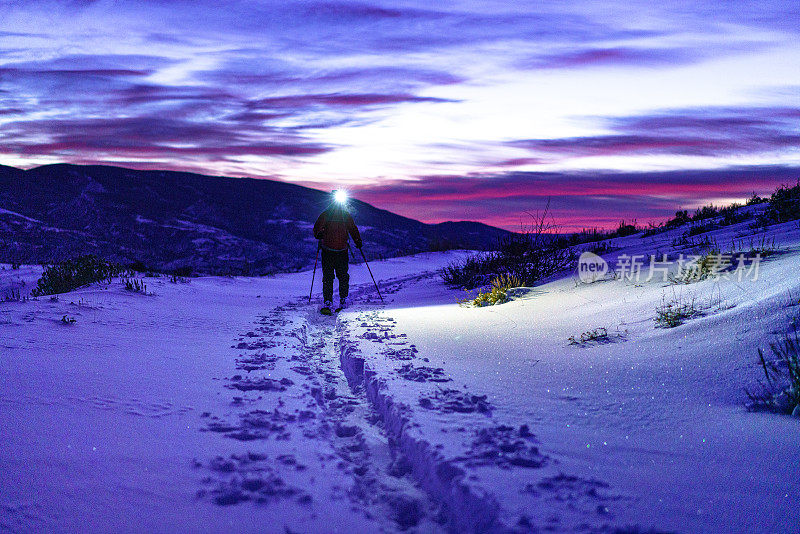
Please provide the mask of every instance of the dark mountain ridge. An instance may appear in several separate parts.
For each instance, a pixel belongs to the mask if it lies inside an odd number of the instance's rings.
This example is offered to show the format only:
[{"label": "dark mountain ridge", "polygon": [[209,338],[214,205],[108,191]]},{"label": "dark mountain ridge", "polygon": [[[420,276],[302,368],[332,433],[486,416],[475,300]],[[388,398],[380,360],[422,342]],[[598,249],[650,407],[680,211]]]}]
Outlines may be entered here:
[{"label": "dark mountain ridge", "polygon": [[[329,193],[283,182],[261,179],[220,177],[173,171],[142,171],[110,166],[83,166],[59,164],[24,170],[0,165],[0,262],[49,263],[88,253],[126,264],[137,262],[153,270],[191,269],[200,273],[227,274],[261,274],[302,269],[313,262],[317,244],[310,232],[315,218],[331,202]],[[509,232],[480,223],[465,221],[427,224],[380,209],[354,199],[348,204],[362,232],[368,257],[388,257],[443,248],[489,249]]]}]

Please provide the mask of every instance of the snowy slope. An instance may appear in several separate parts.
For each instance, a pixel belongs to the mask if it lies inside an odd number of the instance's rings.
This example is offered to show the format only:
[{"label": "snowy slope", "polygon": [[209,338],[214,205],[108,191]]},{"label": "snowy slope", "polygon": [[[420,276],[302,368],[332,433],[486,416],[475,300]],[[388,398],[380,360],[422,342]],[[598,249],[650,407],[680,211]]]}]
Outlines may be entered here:
[{"label": "snowy slope", "polygon": [[[568,277],[536,288],[523,298],[505,305],[475,309],[458,307],[442,293],[436,280],[421,284],[383,312],[348,313],[356,337],[368,339],[356,353],[379,396],[405,402],[396,412],[416,424],[404,434],[436,451],[434,461],[458,469],[474,494],[485,498],[480,511],[461,511],[465,528],[479,517],[497,516],[486,528],[529,524],[559,531],[580,531],[584,525],[613,528],[626,525],[680,532],[791,532],[800,521],[800,436],[798,419],[746,412],[744,386],[754,386],[761,373],[755,354],[798,316],[798,235],[794,224],[787,236],[774,229],[787,254],[763,262],[759,281],[717,282],[709,280],[681,287],[653,282],[639,285],[619,280],[583,285]],[[675,291],[714,304],[705,315],[674,329],[654,329],[655,308]],[[568,337],[600,327],[606,328],[616,342],[583,348],[568,344]],[[400,331],[416,346],[413,360],[399,359],[387,340]],[[617,254],[632,254],[649,246],[637,236],[619,241]],[[482,398],[470,413],[453,413],[447,402],[463,401],[459,409],[470,410],[469,399]],[[410,362],[426,382],[414,382],[402,366]],[[521,426],[526,425],[537,439],[525,438]]]},{"label": "snowy slope", "polygon": [[[455,302],[464,292],[444,288],[435,270],[468,253],[425,254],[370,264],[387,301],[381,305],[364,266],[352,266],[354,307],[331,319],[317,315],[319,272],[313,306],[306,303],[312,272],[264,278],[199,278],[175,285],[164,278],[146,278],[149,296],[125,291],[121,283],[91,286],[58,298],[0,303],[0,530],[16,531],[411,532],[479,531],[632,532],[795,532],[800,521],[800,422],[793,417],[747,412],[743,388],[758,381],[757,353],[798,316],[800,231],[794,223],[769,228],[782,252],[763,261],[758,281],[703,281],[687,285],[611,280],[581,285],[572,273],[532,289],[514,302],[487,308],[462,308]],[[708,304],[705,314],[673,329],[654,328],[655,307],[674,293]],[[613,265],[621,254],[674,252],[674,232],[643,239],[637,236],[614,240],[615,251],[605,257]],[[12,284],[32,288],[40,268],[0,271],[0,296]],[[599,327],[608,328],[612,342],[582,347],[569,344],[568,337]],[[712,233],[723,244],[747,232],[746,222]],[[61,323],[63,315],[77,319],[73,326]]]}]

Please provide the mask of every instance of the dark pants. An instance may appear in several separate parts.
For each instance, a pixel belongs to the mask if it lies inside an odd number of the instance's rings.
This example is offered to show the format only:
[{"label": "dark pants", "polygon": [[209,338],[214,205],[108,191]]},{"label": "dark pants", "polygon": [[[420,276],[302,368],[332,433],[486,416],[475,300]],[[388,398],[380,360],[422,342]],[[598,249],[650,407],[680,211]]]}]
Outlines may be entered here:
[{"label": "dark pants", "polygon": [[339,299],[348,297],[349,292],[348,251],[334,251],[323,249],[321,251],[323,279],[322,277],[323,297],[325,301],[333,301],[333,289],[334,273],[339,282]]}]

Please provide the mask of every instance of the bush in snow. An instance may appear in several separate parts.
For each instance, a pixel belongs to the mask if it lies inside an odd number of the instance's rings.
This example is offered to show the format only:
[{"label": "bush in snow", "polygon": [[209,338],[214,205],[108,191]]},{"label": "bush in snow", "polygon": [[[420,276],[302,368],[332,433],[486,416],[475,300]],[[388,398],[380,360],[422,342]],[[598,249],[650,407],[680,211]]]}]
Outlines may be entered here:
[{"label": "bush in snow", "polygon": [[636,220],[631,223],[627,223],[622,219],[618,228],[612,233],[610,237],[624,237],[632,235],[637,233],[641,230],[636,226]]},{"label": "bush in snow", "polygon": [[608,330],[603,327],[584,332],[578,337],[574,336],[569,336],[568,341],[573,345],[585,345],[593,343],[604,343],[609,341]]},{"label": "bush in snow", "polygon": [[668,229],[676,228],[683,225],[688,224],[691,220],[687,210],[679,210],[675,212],[675,217],[669,220],[665,223],[665,227]]},{"label": "bush in snow", "polygon": [[528,232],[507,237],[500,245],[497,261],[499,265],[499,274],[505,273],[517,277],[523,286],[531,286],[540,280],[567,268],[575,261],[575,252],[570,248],[565,248],[556,243],[549,234],[544,232],[542,228],[538,227]]},{"label": "bush in snow", "polygon": [[721,227],[713,221],[708,223],[695,225],[691,226],[686,232],[685,234],[687,237],[691,237],[712,231],[720,228]]},{"label": "bush in snow", "polygon": [[[749,240],[749,244],[745,244],[743,239],[740,242],[737,248],[748,257],[754,257],[759,254],[762,258],[778,253],[780,251],[779,247],[775,245],[775,237],[768,238],[766,234],[763,234],[760,239],[752,238]],[[741,253],[737,251],[732,254],[736,255]]]},{"label": "bush in snow", "polygon": [[573,233],[566,236],[560,236],[555,239],[564,248],[581,244],[592,243],[609,239],[611,236],[611,232],[594,228],[585,228],[579,232]]},{"label": "bush in snow", "polygon": [[752,213],[747,211],[741,210],[742,204],[734,203],[719,210],[720,217],[719,224],[722,226],[728,226],[742,222],[752,217]]},{"label": "bush in snow", "polygon": [[37,284],[30,294],[35,297],[68,292],[83,286],[100,281],[108,281],[122,273],[124,269],[120,266],[91,255],[84,255],[46,268]]},{"label": "bush in snow", "polygon": [[618,341],[623,341],[627,335],[627,331],[619,331],[609,334],[608,330],[602,326],[582,333],[578,336],[573,335],[568,338],[569,344],[581,347],[587,347],[600,344],[612,343]]},{"label": "bush in snow", "polygon": [[559,229],[549,218],[547,208],[543,214],[531,214],[532,220],[530,226],[524,228],[522,232],[506,236],[500,240],[497,251],[473,256],[464,261],[451,264],[440,272],[443,279],[448,285],[470,289],[484,285],[501,275],[509,275],[515,277],[520,281],[520,285],[531,286],[542,279],[568,268],[576,260],[576,253],[565,241],[556,237]]},{"label": "bush in snow", "polygon": [[675,284],[687,284],[718,276],[730,266],[730,261],[717,249],[708,251],[701,255],[692,263],[679,271],[676,275],[670,276],[670,281]]},{"label": "bush in snow", "polygon": [[[651,223],[649,228],[644,230],[642,237],[647,237],[693,223],[714,219],[706,223],[694,225],[685,232],[684,236],[689,237],[744,221],[753,217],[752,213],[739,209],[743,206],[737,202],[725,207],[719,208],[712,205],[704,206],[696,210],[692,216],[687,210],[678,210],[673,218],[661,224],[655,225]],[[747,201],[747,206],[767,201],[755,195]]]},{"label": "bush in snow", "polygon": [[443,268],[440,272],[441,277],[446,284],[455,287],[459,287],[469,290],[486,284],[486,282],[499,267],[499,261],[495,253],[473,255],[460,262],[454,262]]},{"label": "bush in snow", "polygon": [[521,286],[520,279],[512,275],[500,275],[492,280],[489,291],[483,292],[479,292],[477,296],[471,301],[474,306],[479,307],[499,304],[508,302],[509,298],[508,294],[510,289]]},{"label": "bush in snow", "polygon": [[691,219],[694,221],[704,220],[706,219],[713,218],[719,215],[720,209],[710,204],[709,205],[698,208],[692,216]]},{"label": "bush in snow", "polygon": [[132,292],[137,292],[147,294],[146,285],[143,281],[137,278],[127,278],[122,280],[125,285],[125,289]]},{"label": "bush in snow", "polygon": [[762,392],[758,393],[746,392],[751,401],[749,408],[756,410],[766,410],[781,413],[800,415],[800,335],[796,331],[792,334],[787,334],[781,339],[770,344],[770,353],[767,357],[762,350],[758,350],[760,364],[762,368],[766,379],[766,383],[761,383]]},{"label": "bush in snow", "polygon": [[784,186],[778,188],[772,195],[769,200],[769,205],[765,213],[765,217],[775,222],[785,222],[800,219],[800,183],[792,187]]},{"label": "bush in snow", "polygon": [[662,304],[656,308],[656,313],[655,322],[657,327],[664,328],[671,328],[676,327],[684,323],[688,319],[702,315],[702,310],[697,306],[695,298],[687,299],[681,296],[677,296],[669,301],[662,299]]}]

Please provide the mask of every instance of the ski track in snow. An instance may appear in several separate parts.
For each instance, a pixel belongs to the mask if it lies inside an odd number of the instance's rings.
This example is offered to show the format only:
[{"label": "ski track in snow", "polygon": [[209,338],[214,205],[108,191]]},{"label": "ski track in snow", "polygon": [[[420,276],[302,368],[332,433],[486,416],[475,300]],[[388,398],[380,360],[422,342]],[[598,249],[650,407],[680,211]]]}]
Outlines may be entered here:
[{"label": "ski track in snow", "polygon": [[[557,467],[559,461],[541,451],[529,425],[509,426],[493,416],[491,400],[454,384],[443,368],[431,367],[404,333],[397,331],[395,321],[381,308],[371,285],[352,287],[351,300],[355,308],[370,306],[352,318],[319,316],[303,299],[293,300],[258,318],[253,328],[235,340],[237,374],[223,380],[230,397],[231,411],[225,414],[202,413],[204,432],[214,432],[247,445],[247,452],[194,461],[194,467],[204,471],[198,496],[223,507],[248,502],[255,506],[287,501],[313,521],[319,519],[314,502],[327,499],[353,514],[357,531],[482,532],[535,532],[544,521],[547,531],[573,531],[560,524],[562,518],[555,511],[543,521],[522,514],[508,522],[497,496],[483,488],[473,487],[467,474],[477,469],[523,471],[517,491],[554,509],[565,506],[581,514],[604,515],[609,501],[622,499],[602,481],[563,474]],[[394,365],[393,376],[418,386],[417,407],[396,402],[387,391],[387,377],[380,376],[360,354],[364,343]],[[439,414],[462,435],[461,447],[444,453],[442,444],[420,433],[414,410]],[[383,282],[383,293],[387,298],[409,285],[437,275],[428,272]],[[590,532],[614,532],[610,526],[592,527],[584,524],[580,530]],[[338,476],[324,482],[313,475],[334,469]]]},{"label": "ski track in snow", "polygon": [[[396,531],[418,526],[426,531],[442,530],[432,520],[441,522],[437,505],[429,500],[412,479],[406,466],[396,458],[379,418],[360,388],[351,388],[339,365],[334,349],[337,330],[336,320],[310,313],[304,298],[275,308],[269,314],[259,317],[254,329],[243,334],[232,347],[240,351],[236,359],[236,369],[241,372],[224,380],[224,387],[231,392],[231,412],[223,415],[201,414],[206,423],[202,431],[222,433],[227,438],[248,444],[248,453],[195,461],[195,467],[206,471],[198,496],[224,506],[248,501],[258,506],[286,500],[312,520],[320,519],[314,505],[317,500],[339,501],[338,507],[354,515],[353,523],[359,531]],[[328,471],[338,472],[329,480],[321,480],[314,475]],[[359,290],[354,287],[354,300],[362,302],[370,298],[358,297]]]},{"label": "ski track in snow", "polygon": [[[511,426],[494,416],[491,401],[487,396],[471,393],[464,388],[442,383],[451,381],[443,369],[426,366],[428,359],[420,355],[414,345],[402,340],[407,335],[396,332],[394,320],[383,311],[361,312],[356,318],[355,336],[378,346],[377,352],[385,361],[394,363],[396,376],[419,385],[417,407],[398,403],[388,390],[389,376],[372,369],[362,356],[360,346],[349,338],[347,324],[340,325],[340,352],[345,373],[351,381],[363,385],[370,400],[381,415],[398,448],[397,452],[433,499],[444,508],[450,532],[538,532],[542,522],[547,523],[545,529],[552,532],[573,531],[573,526],[561,525],[563,515],[554,512],[564,505],[586,517],[607,514],[607,502],[620,499],[604,482],[564,474],[558,470],[558,460],[540,451],[539,443],[528,425]],[[509,518],[500,498],[484,487],[473,486],[471,473],[481,469],[488,471],[522,471],[518,491],[546,504],[554,513],[543,521],[525,514]],[[435,412],[448,421],[439,428],[421,430],[415,416],[415,410]],[[462,434],[458,447],[452,449],[452,439],[444,437],[453,430]],[[581,530],[595,532],[610,532],[616,530],[608,525],[593,529],[583,524]],[[546,466],[556,469],[557,474],[539,472]]]}]

